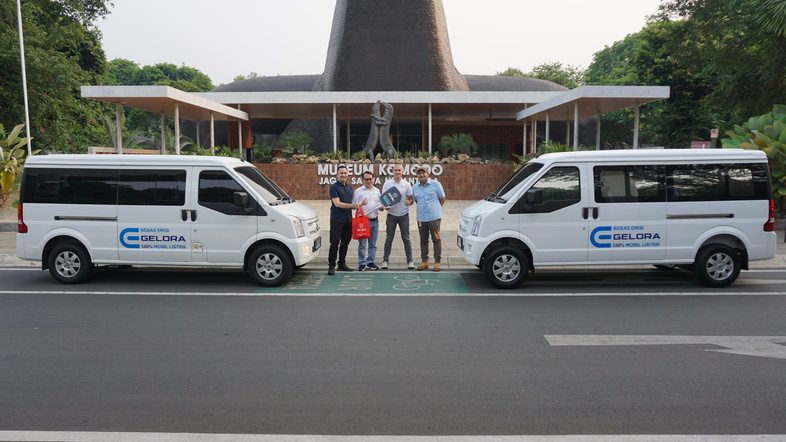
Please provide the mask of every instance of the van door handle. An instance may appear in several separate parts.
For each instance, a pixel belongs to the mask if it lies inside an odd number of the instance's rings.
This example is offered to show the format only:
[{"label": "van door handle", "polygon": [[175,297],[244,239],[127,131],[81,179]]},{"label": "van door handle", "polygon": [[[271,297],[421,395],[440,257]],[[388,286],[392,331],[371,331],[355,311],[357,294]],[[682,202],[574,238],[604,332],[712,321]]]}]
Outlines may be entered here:
[{"label": "van door handle", "polygon": [[181,210],[181,220],[185,222],[189,220],[189,215],[190,213],[191,221],[196,221],[197,217],[197,213],[196,210],[188,210],[185,209]]},{"label": "van door handle", "polygon": [[582,209],[582,218],[586,220],[589,219],[590,215],[590,208],[592,211],[592,219],[598,219],[599,214],[599,210],[597,207],[591,208],[586,207]]}]

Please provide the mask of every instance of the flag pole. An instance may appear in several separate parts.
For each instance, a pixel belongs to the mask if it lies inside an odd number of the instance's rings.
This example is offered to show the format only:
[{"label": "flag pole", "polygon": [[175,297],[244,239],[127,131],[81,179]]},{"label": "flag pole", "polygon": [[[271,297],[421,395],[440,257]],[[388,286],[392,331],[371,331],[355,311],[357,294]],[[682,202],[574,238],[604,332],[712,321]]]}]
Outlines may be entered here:
[{"label": "flag pole", "polygon": [[21,67],[22,81],[25,115],[25,125],[27,141],[27,151],[29,157],[32,151],[32,141],[30,130],[29,108],[27,90],[26,68],[25,59],[24,42],[22,20],[21,0],[17,0],[18,24],[18,28],[20,49]]}]

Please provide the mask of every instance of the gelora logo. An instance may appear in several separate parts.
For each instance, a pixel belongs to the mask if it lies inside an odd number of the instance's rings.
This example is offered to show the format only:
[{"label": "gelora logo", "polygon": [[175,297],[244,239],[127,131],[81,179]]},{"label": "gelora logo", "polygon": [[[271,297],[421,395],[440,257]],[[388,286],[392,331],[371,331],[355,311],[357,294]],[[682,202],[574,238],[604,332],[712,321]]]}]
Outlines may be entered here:
[{"label": "gelora logo", "polygon": [[124,247],[132,249],[136,249],[140,248],[140,244],[130,244],[126,241],[139,241],[140,237],[135,235],[130,237],[130,234],[137,233],[139,232],[139,228],[127,228],[122,230],[119,237],[119,241]]},{"label": "gelora logo", "polygon": [[598,248],[612,248],[611,243],[602,243],[598,241],[607,241],[612,239],[612,234],[605,234],[602,232],[609,232],[613,229],[609,226],[602,226],[594,229],[591,233],[590,237],[590,241],[592,245]]}]

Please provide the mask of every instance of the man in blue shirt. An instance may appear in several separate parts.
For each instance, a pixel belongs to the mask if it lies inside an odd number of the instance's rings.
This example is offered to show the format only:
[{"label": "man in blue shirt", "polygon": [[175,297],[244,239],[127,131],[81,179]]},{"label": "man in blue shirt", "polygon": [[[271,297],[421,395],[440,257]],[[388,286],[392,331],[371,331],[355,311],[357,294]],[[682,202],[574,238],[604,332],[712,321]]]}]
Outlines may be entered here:
[{"label": "man in blue shirt", "polygon": [[441,253],[442,249],[440,233],[442,207],[446,200],[444,189],[438,181],[430,179],[428,170],[425,166],[421,166],[416,169],[418,181],[413,187],[413,200],[417,205],[417,219],[420,242],[422,264],[418,265],[417,270],[424,270],[429,269],[429,253],[428,236],[431,235],[434,251],[435,264],[433,270],[441,271]]},{"label": "man in blue shirt", "polygon": [[337,262],[339,271],[353,271],[346,264],[346,257],[349,243],[352,237],[352,209],[357,209],[368,202],[364,201],[360,203],[353,203],[353,189],[348,181],[348,170],[345,165],[340,165],[337,170],[337,181],[330,186],[329,193],[332,203],[330,210],[330,243],[328,259],[329,266],[328,275],[335,275]]}]

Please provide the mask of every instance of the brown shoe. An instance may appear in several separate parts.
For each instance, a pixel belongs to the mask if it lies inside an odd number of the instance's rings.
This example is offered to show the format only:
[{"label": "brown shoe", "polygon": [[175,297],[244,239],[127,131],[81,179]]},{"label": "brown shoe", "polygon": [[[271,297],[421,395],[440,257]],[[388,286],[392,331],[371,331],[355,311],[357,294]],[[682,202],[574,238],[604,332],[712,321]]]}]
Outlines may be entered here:
[{"label": "brown shoe", "polygon": [[429,265],[428,262],[423,262],[423,263],[419,265],[416,269],[419,270],[424,270],[429,269]]},{"label": "brown shoe", "polygon": [[439,263],[435,263],[433,270],[434,271],[440,271],[441,269],[441,264]]}]

